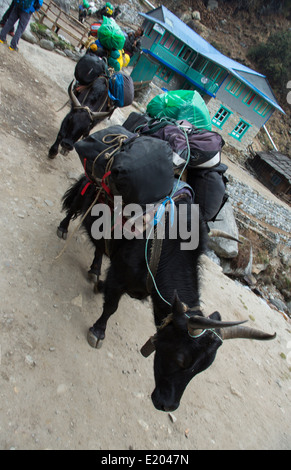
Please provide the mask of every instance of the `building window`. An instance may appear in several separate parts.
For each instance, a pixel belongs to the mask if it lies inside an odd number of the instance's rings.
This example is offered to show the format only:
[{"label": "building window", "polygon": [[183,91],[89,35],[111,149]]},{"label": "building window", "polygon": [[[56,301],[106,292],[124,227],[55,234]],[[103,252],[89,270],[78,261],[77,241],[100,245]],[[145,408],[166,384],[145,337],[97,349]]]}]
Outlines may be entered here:
[{"label": "building window", "polygon": [[256,106],[255,106],[254,110],[263,117],[264,117],[270,112],[272,107],[263,99],[262,98]]},{"label": "building window", "polygon": [[162,67],[157,71],[156,75],[162,80],[167,83],[170,81],[173,75],[173,72],[169,69],[166,67]]},{"label": "building window", "polygon": [[170,50],[174,55],[178,55],[177,54],[181,48],[182,46],[182,44],[177,38],[172,44],[170,48]]},{"label": "building window", "polygon": [[218,111],[212,119],[212,123],[216,126],[220,128],[222,128],[223,125],[229,117],[232,112],[226,109],[225,107],[221,106]]},{"label": "building window", "polygon": [[249,124],[242,120],[239,121],[239,122],[230,134],[233,137],[238,140],[241,140],[242,138],[245,134],[250,126]]},{"label": "building window", "polygon": [[282,179],[278,174],[274,174],[271,178],[271,182],[274,186],[278,186],[282,181]]},{"label": "building window", "polygon": [[186,62],[188,62],[191,56],[192,52],[192,50],[186,46],[184,46],[181,51],[180,51],[178,55],[180,59],[181,59]]},{"label": "building window", "polygon": [[199,73],[203,73],[205,68],[206,68],[209,62],[208,61],[204,56],[202,56],[199,54],[195,61],[193,65],[193,68],[199,72]]},{"label": "building window", "polygon": [[154,25],[153,23],[149,22],[146,26],[144,32],[145,36],[150,37],[150,35],[153,29]]},{"label": "building window", "polygon": [[250,106],[253,102],[257,95],[253,91],[249,91],[243,99],[242,101],[248,106]]},{"label": "building window", "polygon": [[174,36],[167,32],[162,38],[160,44],[163,45],[166,49],[170,49],[176,40],[176,38]]},{"label": "building window", "polygon": [[226,87],[226,90],[234,96],[237,97],[239,96],[245,87],[245,85],[235,78],[233,78],[228,84]]}]

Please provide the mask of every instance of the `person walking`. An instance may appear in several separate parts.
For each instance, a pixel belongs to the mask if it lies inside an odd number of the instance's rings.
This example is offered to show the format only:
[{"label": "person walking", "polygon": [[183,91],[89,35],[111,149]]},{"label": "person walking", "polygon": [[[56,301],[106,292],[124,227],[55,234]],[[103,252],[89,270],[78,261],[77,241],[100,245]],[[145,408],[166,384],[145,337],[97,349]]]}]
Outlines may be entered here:
[{"label": "person walking", "polygon": [[[0,27],[3,28],[14,6],[15,2],[15,0],[13,0],[9,7],[5,12],[3,16],[0,21]],[[13,26],[10,32],[9,30],[9,34],[12,36],[14,36],[14,28]]]},{"label": "person walking", "polygon": [[31,16],[35,11],[40,9],[44,0],[15,0],[15,3],[5,24],[0,34],[0,44],[6,44],[6,36],[11,30],[14,26],[18,19],[19,21],[18,26],[16,31],[11,41],[9,49],[13,51],[18,51],[18,43],[29,22]]}]

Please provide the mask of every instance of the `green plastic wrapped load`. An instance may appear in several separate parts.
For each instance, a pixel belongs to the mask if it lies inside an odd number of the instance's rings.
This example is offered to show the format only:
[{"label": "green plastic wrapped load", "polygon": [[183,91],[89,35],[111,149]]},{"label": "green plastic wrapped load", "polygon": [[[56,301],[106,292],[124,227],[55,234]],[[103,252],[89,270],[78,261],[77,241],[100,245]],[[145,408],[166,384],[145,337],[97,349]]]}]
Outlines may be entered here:
[{"label": "green plastic wrapped load", "polygon": [[154,118],[168,117],[177,120],[187,120],[193,125],[198,128],[210,130],[212,129],[211,120],[207,106],[200,94],[196,91],[190,90],[175,90],[155,96],[147,105],[147,114]]},{"label": "green plastic wrapped load", "polygon": [[119,50],[123,49],[125,42],[125,37],[121,29],[117,24],[115,20],[112,18],[103,17],[103,21],[102,24],[98,30],[98,38],[103,47],[109,50],[115,49]]}]

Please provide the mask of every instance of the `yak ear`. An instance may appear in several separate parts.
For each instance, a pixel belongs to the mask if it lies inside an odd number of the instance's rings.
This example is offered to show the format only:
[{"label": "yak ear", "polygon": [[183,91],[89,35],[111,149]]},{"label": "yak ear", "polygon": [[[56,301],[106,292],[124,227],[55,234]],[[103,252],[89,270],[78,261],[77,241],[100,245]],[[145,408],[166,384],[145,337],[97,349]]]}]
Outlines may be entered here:
[{"label": "yak ear", "polygon": [[180,300],[177,291],[175,290],[174,296],[174,300],[172,306],[172,312],[174,317],[176,317],[176,318],[181,316],[184,315],[186,310],[184,305]]},{"label": "yak ear", "polygon": [[210,315],[209,316],[210,319],[214,320],[221,321],[221,316],[219,312],[217,311],[214,312]]}]

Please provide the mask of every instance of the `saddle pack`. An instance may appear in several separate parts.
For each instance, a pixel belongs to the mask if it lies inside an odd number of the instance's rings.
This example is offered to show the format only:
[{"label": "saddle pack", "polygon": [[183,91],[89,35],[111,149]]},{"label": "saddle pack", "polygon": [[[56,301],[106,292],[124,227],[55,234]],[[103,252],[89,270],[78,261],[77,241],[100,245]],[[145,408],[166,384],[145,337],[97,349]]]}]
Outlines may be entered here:
[{"label": "saddle pack", "polygon": [[123,127],[116,125],[96,132],[75,144],[75,148],[84,167],[86,173],[90,180],[104,189],[109,196],[121,195],[125,204],[134,203],[145,205],[158,201],[168,196],[172,190],[174,182],[174,177],[172,161],[172,149],[167,142],[147,136],[142,136],[132,133]]},{"label": "saddle pack", "polygon": [[147,115],[143,115],[136,113],[132,113],[128,118],[123,125],[128,129],[138,132],[143,135],[149,135],[152,137],[167,141],[170,145],[174,153],[173,165],[177,168],[182,168],[187,161],[187,167],[192,168],[211,168],[221,162],[221,152],[224,142],[221,136],[216,132],[210,131],[206,129],[198,129],[189,122],[185,120],[179,121],[167,118],[161,119],[150,119]]},{"label": "saddle pack", "polygon": [[153,119],[147,114],[143,114],[132,112],[123,125],[128,130],[153,137],[153,138],[167,141],[173,150],[173,168],[175,172],[186,166],[187,170],[186,182],[192,187],[195,195],[194,202],[200,206],[200,210],[206,222],[215,220],[219,212],[228,198],[226,191],[226,187],[227,179],[225,175],[228,166],[221,163],[221,152],[224,142],[219,133],[204,129],[198,129],[187,121],[178,121],[169,118],[157,119]]}]

